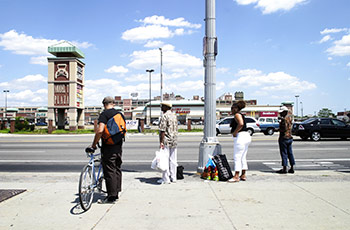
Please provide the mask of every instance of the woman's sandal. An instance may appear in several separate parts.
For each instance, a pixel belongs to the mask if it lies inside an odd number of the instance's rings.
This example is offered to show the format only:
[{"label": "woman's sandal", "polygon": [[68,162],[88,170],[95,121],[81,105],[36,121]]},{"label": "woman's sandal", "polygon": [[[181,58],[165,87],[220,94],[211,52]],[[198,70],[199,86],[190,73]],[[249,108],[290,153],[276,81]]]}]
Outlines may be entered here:
[{"label": "woman's sandal", "polygon": [[240,180],[245,181],[248,179],[246,177],[242,177],[241,175]]},{"label": "woman's sandal", "polygon": [[226,182],[231,183],[235,183],[240,181],[240,179],[230,178],[232,179],[230,179]]}]

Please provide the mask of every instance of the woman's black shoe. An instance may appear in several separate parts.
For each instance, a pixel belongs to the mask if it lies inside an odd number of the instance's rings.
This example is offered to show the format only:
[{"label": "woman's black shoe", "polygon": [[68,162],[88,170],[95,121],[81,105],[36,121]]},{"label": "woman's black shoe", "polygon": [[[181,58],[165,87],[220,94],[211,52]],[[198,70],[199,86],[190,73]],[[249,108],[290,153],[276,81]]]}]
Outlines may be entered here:
[{"label": "woman's black shoe", "polygon": [[288,173],[294,174],[295,170],[294,172],[294,169],[290,169],[289,168]]}]

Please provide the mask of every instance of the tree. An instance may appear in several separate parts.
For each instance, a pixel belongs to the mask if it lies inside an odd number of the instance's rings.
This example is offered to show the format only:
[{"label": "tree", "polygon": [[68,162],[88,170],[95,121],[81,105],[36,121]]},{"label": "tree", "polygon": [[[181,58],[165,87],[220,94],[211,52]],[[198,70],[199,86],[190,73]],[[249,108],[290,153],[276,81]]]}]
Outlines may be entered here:
[{"label": "tree", "polygon": [[335,116],[334,112],[333,114],[331,110],[327,108],[325,108],[321,109],[318,113],[318,116],[321,117],[327,118],[330,117],[335,117]]}]

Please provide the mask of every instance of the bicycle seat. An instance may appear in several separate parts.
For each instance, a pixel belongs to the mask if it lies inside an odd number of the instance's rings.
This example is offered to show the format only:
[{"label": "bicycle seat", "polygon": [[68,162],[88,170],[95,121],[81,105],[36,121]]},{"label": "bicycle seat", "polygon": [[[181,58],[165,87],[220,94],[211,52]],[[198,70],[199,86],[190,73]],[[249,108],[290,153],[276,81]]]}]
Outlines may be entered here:
[{"label": "bicycle seat", "polygon": [[91,154],[95,152],[95,151],[96,150],[91,147],[87,147],[85,150],[86,153],[90,153]]}]

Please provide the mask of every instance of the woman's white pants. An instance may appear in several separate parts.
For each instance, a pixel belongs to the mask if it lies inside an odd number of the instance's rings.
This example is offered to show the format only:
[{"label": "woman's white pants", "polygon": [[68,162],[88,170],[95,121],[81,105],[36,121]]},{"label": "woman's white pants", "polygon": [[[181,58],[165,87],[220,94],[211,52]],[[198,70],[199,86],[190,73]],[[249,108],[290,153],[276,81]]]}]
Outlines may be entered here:
[{"label": "woman's white pants", "polygon": [[246,157],[247,155],[249,145],[251,142],[251,137],[249,133],[247,132],[242,131],[237,134],[237,137],[234,137],[234,155],[233,153],[234,159],[234,171],[238,171],[247,170],[248,168]]},{"label": "woman's white pants", "polygon": [[168,182],[172,181],[175,182],[177,178],[176,179],[177,169],[177,148],[170,148],[166,146],[165,145],[164,151],[167,155],[167,157],[169,160],[167,170],[163,171],[162,178],[164,182]]}]

